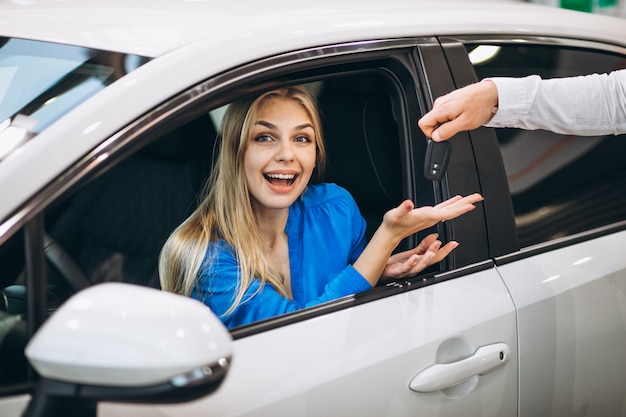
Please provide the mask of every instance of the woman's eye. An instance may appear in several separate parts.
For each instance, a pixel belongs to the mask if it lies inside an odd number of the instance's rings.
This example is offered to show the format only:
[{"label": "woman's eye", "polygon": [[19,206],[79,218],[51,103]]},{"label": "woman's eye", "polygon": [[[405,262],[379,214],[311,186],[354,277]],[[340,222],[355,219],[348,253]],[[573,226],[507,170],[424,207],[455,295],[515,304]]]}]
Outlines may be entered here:
[{"label": "woman's eye", "polygon": [[260,135],[253,139],[257,142],[268,142],[272,140],[272,138],[268,135]]},{"label": "woman's eye", "polygon": [[308,143],[312,141],[306,136],[299,136],[295,138],[294,141],[300,143]]}]

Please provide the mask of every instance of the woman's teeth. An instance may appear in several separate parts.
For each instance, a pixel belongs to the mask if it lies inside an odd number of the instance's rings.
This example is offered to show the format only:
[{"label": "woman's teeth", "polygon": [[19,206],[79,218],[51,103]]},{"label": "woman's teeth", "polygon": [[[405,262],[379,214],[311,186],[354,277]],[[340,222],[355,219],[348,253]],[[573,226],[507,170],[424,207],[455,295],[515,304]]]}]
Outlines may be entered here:
[{"label": "woman's teeth", "polygon": [[296,177],[296,174],[282,174],[278,173],[276,174],[264,174],[264,175],[268,180],[269,181],[273,183],[277,182],[284,181],[288,184],[286,185],[291,185],[294,181]]}]

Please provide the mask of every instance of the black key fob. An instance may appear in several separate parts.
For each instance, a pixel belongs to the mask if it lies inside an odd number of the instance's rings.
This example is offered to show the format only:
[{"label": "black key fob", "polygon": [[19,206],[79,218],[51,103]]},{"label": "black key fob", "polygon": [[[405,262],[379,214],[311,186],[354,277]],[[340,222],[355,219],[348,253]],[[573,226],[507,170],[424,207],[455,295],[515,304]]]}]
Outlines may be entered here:
[{"label": "black key fob", "polygon": [[428,140],[424,164],[424,175],[426,179],[433,181],[439,181],[444,177],[451,154],[451,145],[447,142],[435,142],[431,140]]}]

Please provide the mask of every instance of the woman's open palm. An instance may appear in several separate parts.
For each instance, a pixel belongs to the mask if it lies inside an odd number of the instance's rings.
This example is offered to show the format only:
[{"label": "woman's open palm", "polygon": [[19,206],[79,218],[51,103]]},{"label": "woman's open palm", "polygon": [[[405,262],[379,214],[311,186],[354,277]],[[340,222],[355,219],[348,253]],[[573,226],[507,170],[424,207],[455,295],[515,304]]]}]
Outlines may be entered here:
[{"label": "woman's open palm", "polygon": [[388,232],[399,238],[400,240],[412,234],[430,227],[441,221],[450,220],[455,218],[474,209],[476,203],[484,199],[480,194],[475,193],[464,197],[458,196],[453,197],[440,203],[435,206],[426,206],[415,208],[412,201],[406,200],[397,207],[388,211],[384,216],[382,226],[386,228]]}]

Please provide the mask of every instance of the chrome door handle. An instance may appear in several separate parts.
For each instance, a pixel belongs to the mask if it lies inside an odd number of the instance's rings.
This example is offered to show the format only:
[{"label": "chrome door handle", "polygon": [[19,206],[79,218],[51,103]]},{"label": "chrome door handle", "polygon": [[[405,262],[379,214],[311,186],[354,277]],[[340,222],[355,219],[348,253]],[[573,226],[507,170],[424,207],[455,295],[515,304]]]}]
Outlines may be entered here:
[{"label": "chrome door handle", "polygon": [[465,359],[455,362],[447,364],[435,364],[425,369],[413,378],[409,385],[410,389],[414,391],[423,393],[440,391],[456,385],[470,377],[477,375],[482,375],[490,372],[502,366],[508,362],[510,350],[507,344],[503,343],[497,343],[478,348],[473,355]]}]

